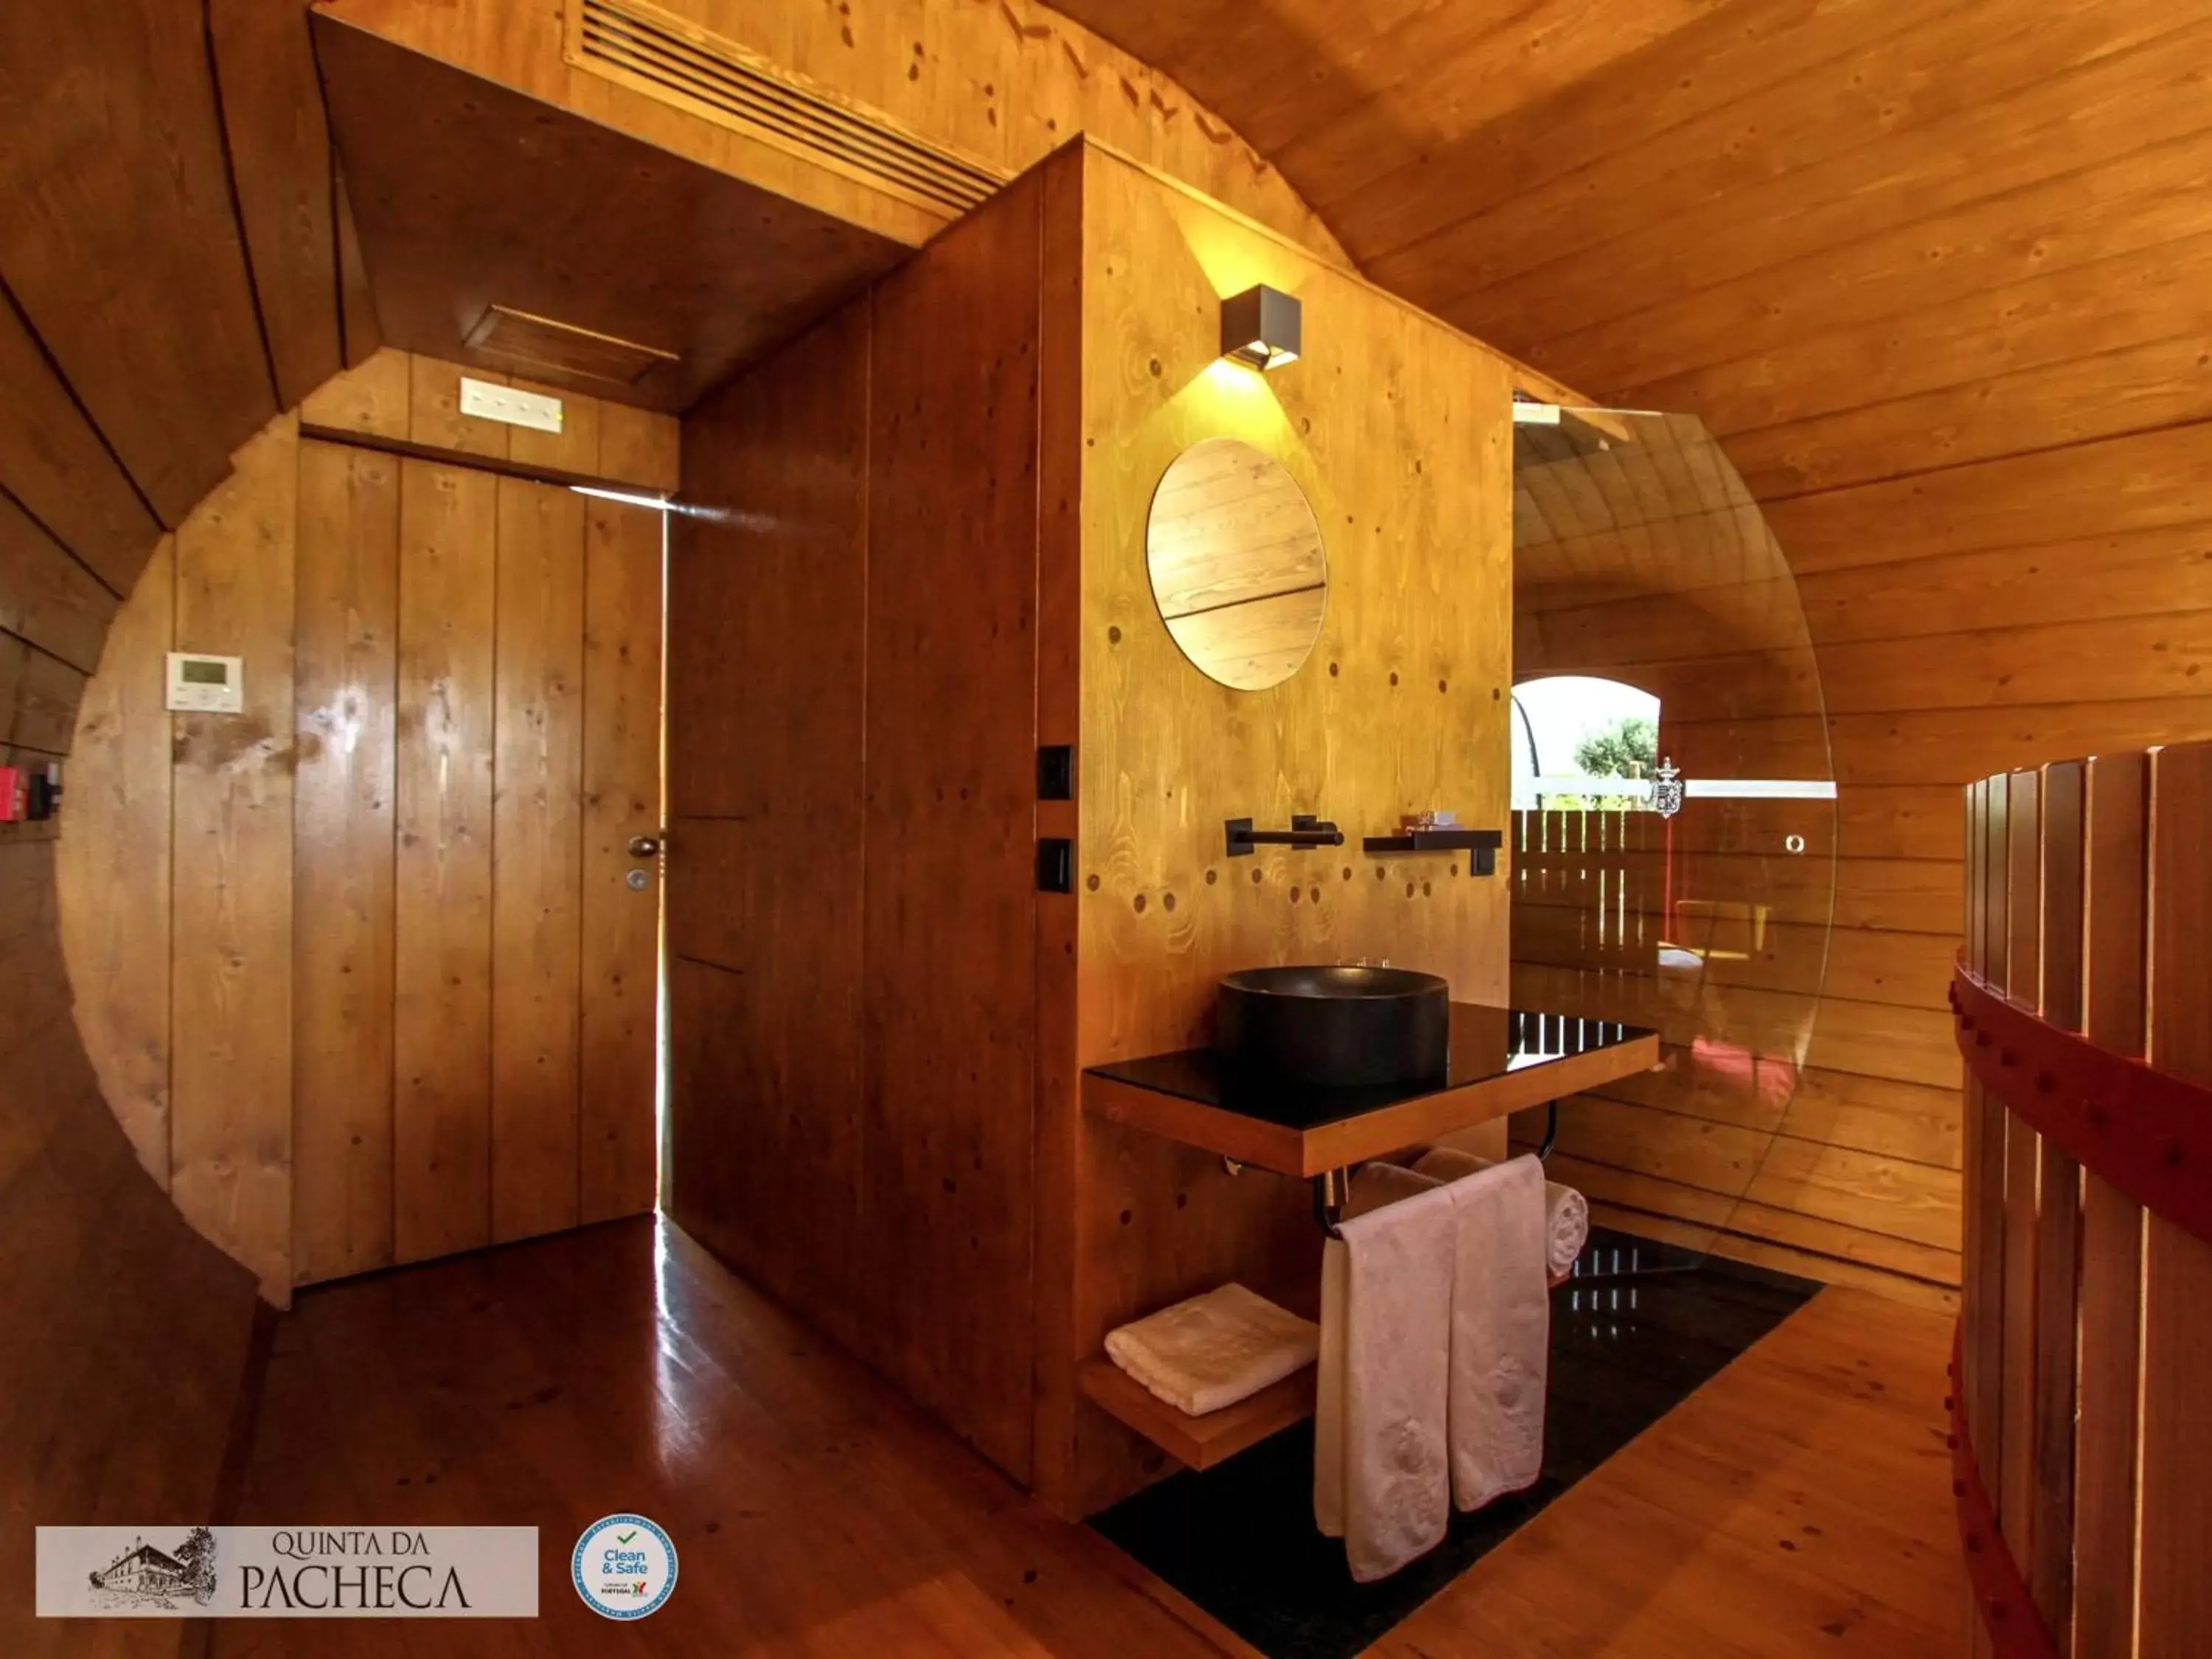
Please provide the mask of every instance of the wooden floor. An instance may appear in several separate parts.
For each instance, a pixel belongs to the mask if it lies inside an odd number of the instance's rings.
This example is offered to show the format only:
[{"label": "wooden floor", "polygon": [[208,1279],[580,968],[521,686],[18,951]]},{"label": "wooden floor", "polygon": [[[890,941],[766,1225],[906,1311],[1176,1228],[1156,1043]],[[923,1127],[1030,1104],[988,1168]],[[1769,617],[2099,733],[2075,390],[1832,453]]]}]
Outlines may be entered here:
[{"label": "wooden floor", "polygon": [[[545,1560],[536,1624],[410,1624],[231,1622],[213,1626],[216,1659],[603,1656],[617,1633],[580,1605],[564,1574],[567,1545],[598,1516],[635,1510],[665,1525],[682,1553],[680,1585],[638,1650],[659,1656],[1012,1656],[1160,1659],[1249,1651],[1087,1531],[1059,1523],[891,1392],[738,1281],[672,1227],[628,1222],[308,1292],[279,1329],[238,1520],[246,1523],[537,1524]],[[1951,1653],[1964,1597],[1938,1424],[1948,1328],[1936,1316],[1831,1291],[1393,1633],[1376,1651],[1395,1656],[1604,1654],[1687,1659]]]},{"label": "wooden floor", "polygon": [[1943,1659],[1966,1651],[1966,1587],[1952,1498],[1943,1401],[1952,1326],[1948,1316],[1832,1286],[1825,1291],[1646,1433],[1561,1498],[1370,1650],[1380,1659],[1432,1659],[1497,1653],[1519,1659]]}]

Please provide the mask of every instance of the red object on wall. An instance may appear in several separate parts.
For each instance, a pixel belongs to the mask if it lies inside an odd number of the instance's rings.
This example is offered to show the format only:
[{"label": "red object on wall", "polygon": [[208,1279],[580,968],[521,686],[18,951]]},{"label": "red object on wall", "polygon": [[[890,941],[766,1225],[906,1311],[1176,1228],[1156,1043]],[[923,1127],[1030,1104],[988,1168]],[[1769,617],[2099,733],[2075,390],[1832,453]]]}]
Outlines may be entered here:
[{"label": "red object on wall", "polygon": [[22,771],[18,767],[0,767],[0,822],[11,822],[21,820],[27,811]]},{"label": "red object on wall", "polygon": [[1969,1071],[2006,1108],[2087,1169],[2152,1212],[2212,1243],[2212,1089],[2094,1044],[2081,1036],[2056,1028],[1991,988],[1962,963],[1955,968],[1950,999],[1957,1018],[1957,1042]]},{"label": "red object on wall", "polygon": [[2034,1604],[2023,1576],[1999,1529],[1995,1512],[1974,1457],[1964,1410],[1961,1379],[1962,1326],[1954,1330],[1954,1353],[1950,1366],[1950,1445],[1954,1470],[1954,1487],[1965,1559],[1976,1607],[1998,1659],[2061,1659],[2057,1647]]}]

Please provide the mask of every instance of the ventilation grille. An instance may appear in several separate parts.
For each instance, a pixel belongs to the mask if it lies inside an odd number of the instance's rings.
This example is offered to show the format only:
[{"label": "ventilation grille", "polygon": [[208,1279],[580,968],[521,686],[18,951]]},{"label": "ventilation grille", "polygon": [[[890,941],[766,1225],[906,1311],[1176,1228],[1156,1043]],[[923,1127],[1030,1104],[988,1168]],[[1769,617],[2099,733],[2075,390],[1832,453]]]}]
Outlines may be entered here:
[{"label": "ventilation grille", "polygon": [[634,386],[655,369],[680,362],[678,356],[656,348],[495,304],[489,307],[465,337],[465,344],[478,354],[531,371],[590,379],[623,386]]},{"label": "ventilation grille", "polygon": [[566,57],[569,62],[923,207],[957,216],[988,198],[1006,181],[1004,173],[916,139],[875,112],[809,85],[734,43],[639,0],[568,0]]}]

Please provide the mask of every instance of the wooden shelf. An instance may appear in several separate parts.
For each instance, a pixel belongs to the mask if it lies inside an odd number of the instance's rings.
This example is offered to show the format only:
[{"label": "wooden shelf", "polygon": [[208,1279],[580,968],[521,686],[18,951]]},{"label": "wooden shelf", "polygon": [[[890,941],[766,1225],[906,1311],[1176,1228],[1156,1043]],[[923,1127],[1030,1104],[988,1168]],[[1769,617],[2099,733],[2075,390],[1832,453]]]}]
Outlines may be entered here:
[{"label": "wooden shelf", "polygon": [[1079,1366],[1078,1381],[1082,1392],[1100,1407],[1192,1469],[1204,1470],[1311,1416],[1315,1409],[1316,1368],[1311,1364],[1243,1401],[1199,1418],[1182,1413],[1150,1393],[1108,1358],[1099,1355]]}]

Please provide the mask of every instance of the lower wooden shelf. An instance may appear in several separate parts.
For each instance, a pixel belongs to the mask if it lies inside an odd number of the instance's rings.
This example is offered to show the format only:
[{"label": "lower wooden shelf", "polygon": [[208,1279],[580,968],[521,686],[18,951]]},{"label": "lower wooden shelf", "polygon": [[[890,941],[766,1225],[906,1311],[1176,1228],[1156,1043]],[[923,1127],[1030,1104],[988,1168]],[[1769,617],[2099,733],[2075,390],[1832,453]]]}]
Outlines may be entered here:
[{"label": "lower wooden shelf", "polygon": [[1103,1356],[1090,1358],[1079,1368],[1078,1382],[1084,1394],[1105,1411],[1192,1469],[1208,1469],[1266,1438],[1311,1416],[1315,1411],[1316,1369],[1311,1364],[1241,1401],[1201,1417],[1188,1416],[1152,1395]]}]

